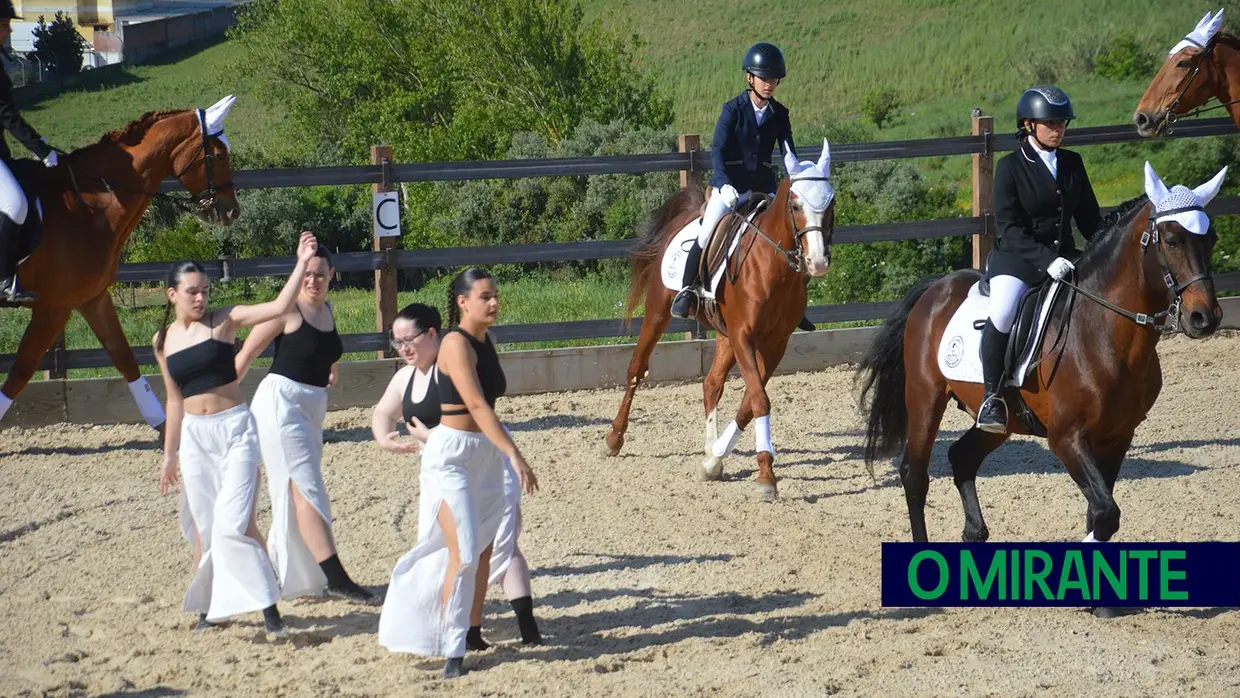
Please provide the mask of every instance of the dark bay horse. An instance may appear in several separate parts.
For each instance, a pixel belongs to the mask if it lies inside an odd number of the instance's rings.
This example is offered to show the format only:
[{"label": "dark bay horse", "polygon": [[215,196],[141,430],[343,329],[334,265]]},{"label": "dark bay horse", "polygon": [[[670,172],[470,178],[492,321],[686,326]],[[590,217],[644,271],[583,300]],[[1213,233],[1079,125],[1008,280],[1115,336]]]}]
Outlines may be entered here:
[{"label": "dark bay horse", "polygon": [[[1086,541],[1108,541],[1119,529],[1120,512],[1112,491],[1136,428],[1145,419],[1162,389],[1162,375],[1156,348],[1162,330],[1181,328],[1191,339],[1212,335],[1222,318],[1212,279],[1211,253],[1216,237],[1202,208],[1217,194],[1227,169],[1194,191],[1179,185],[1168,191],[1146,162],[1146,194],[1122,204],[1099,229],[1076,265],[1079,282],[1061,287],[1058,304],[1051,311],[1037,366],[1030,371],[1018,393],[1044,426],[1050,451],[1061,460],[1087,501]],[[980,383],[947,380],[936,357],[949,321],[980,275],[966,269],[915,287],[881,328],[859,369],[862,409],[869,416],[864,456],[868,467],[877,456],[904,452],[899,468],[914,542],[928,541],[924,512],[929,483],[928,465],[942,416],[951,398],[975,416],[984,392]],[[948,449],[948,457],[964,510],[963,540],[982,543],[988,537],[974,481],[984,458],[1007,440],[1009,433],[988,433],[972,427]],[[1027,433],[1013,413],[1010,433]],[[1010,406],[1015,388],[1005,389]]]},{"label": "dark bay horse", "polygon": [[161,430],[165,414],[142,374],[117,317],[108,289],[115,280],[123,247],[164,180],[173,175],[193,195],[198,215],[206,222],[228,226],[239,214],[222,122],[234,100],[230,95],[209,109],[149,112],[123,129],[106,134],[96,143],[63,156],[57,169],[30,168],[29,188],[40,198],[43,216],[42,241],[18,269],[21,285],[39,295],[13,364],[0,391],[0,417],[33,376],[39,362],[58,337],[75,308],[83,316],[127,382],[147,424]]},{"label": "dark bay horse", "polygon": [[[1221,31],[1223,10],[1216,15],[1207,12],[1194,29],[1174,46],[1137,105],[1133,119],[1140,136],[1151,137],[1170,132],[1177,118],[1225,108],[1235,124],[1240,128],[1240,39]],[[1220,102],[1215,107],[1201,108],[1212,98]]]},{"label": "dark bay horse", "polygon": [[[770,402],[765,389],[807,307],[807,278],[827,273],[834,220],[834,192],[829,183],[829,144],[825,143],[818,163],[803,162],[780,184],[770,205],[739,233],[741,238],[716,295],[718,314],[714,316],[699,303],[697,319],[717,331],[715,358],[703,384],[707,424],[702,479],[717,480],[722,476],[722,460],[734,448],[741,431],[753,420],[757,421],[758,496],[771,501],[777,492],[769,427]],[[670,309],[675,293],[664,285],[660,270],[666,250],[675,236],[698,217],[706,197],[700,183],[694,182],[670,198],[652,218],[631,257],[631,282],[626,316],[631,318],[635,306],[645,295],[645,311],[638,342],[628,369],[624,398],[606,440],[609,455],[617,456],[623,445],[634,393],[647,374],[651,355],[671,318]],[[738,363],[746,388],[734,422],[728,426],[723,437],[717,434],[717,408],[729,370]]]}]

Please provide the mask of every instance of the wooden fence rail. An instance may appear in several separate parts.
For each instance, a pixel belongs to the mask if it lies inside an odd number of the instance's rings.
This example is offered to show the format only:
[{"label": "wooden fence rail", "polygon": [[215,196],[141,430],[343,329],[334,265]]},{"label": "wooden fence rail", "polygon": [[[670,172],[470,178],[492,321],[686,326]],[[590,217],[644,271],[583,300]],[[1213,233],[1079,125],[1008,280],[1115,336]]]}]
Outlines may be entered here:
[{"label": "wooden fence rail", "polygon": [[[396,183],[667,172],[680,172],[683,187],[690,177],[711,168],[710,151],[700,150],[697,136],[681,136],[677,153],[514,160],[401,164],[392,162],[390,148],[374,147],[371,165],[235,171],[234,183],[239,189],[370,184],[376,193]],[[1010,132],[996,133],[993,118],[974,112],[971,136],[868,143],[832,143],[832,162],[962,155],[973,156],[972,217],[838,227],[833,238],[834,245],[944,237],[972,237],[974,268],[981,268],[993,237],[992,185],[994,152],[1014,149],[1018,142]],[[413,250],[396,250],[391,239],[377,239],[373,251],[338,254],[333,259],[339,272],[375,272],[376,289],[376,332],[343,336],[346,352],[375,352],[380,356],[391,355],[385,338],[395,314],[395,275],[397,270],[481,265],[599,260],[625,257],[636,241],[631,239]],[[630,324],[611,319],[496,326],[494,332],[502,343],[636,336],[642,318],[634,318]],[[287,275],[296,261],[290,256],[244,259],[200,260],[210,276],[221,279]],[[60,343],[45,356],[40,366],[51,377],[63,377],[66,369],[107,367],[112,365],[104,349],[66,350]],[[806,315],[815,324],[873,320],[886,316],[893,302],[811,306]],[[1074,129],[1064,139],[1069,147],[1144,141],[1130,124]],[[1238,130],[1229,118],[1190,120],[1176,124],[1174,138],[1234,135]],[[168,263],[121,264],[116,281],[127,284],[164,279]],[[1240,214],[1240,197],[1218,197],[1206,209],[1212,216]],[[1219,275],[1215,287],[1220,291],[1240,290],[1240,273]],[[695,321],[673,320],[667,333],[688,332],[701,337],[701,329]],[[153,364],[150,347],[134,347],[136,357],[143,366]],[[800,157],[817,160],[822,146],[800,147]],[[0,354],[0,372],[7,372],[16,357]],[[162,182],[160,191],[173,191],[182,187],[175,179]]]}]

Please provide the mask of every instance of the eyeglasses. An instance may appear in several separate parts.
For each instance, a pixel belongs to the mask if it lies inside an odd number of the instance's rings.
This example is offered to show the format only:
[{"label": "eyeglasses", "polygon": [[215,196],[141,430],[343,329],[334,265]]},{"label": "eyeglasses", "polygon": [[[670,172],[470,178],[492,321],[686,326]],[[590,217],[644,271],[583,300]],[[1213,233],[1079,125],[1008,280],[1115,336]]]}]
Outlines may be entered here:
[{"label": "eyeglasses", "polygon": [[399,351],[404,347],[413,348],[415,340],[419,337],[425,334],[426,330],[424,330],[419,332],[412,337],[407,339],[397,339],[393,337],[388,341],[392,349]]}]

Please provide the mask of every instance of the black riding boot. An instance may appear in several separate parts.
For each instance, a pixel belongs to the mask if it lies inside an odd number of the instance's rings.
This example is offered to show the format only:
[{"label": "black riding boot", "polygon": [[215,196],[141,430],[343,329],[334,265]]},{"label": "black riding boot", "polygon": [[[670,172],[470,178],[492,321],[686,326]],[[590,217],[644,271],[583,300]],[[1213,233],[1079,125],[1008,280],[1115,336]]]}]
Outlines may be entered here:
[{"label": "black riding boot", "polygon": [[698,296],[696,286],[698,282],[700,261],[703,251],[695,240],[687,258],[682,285],[682,289],[674,299],[671,308],[671,312],[674,317],[685,318],[691,317],[696,310]]},{"label": "black riding boot", "polygon": [[987,432],[1002,433],[1007,432],[1007,407],[1000,394],[1005,371],[1005,359],[1009,334],[1000,332],[988,319],[985,324],[981,338],[980,357],[982,362],[985,396],[978,413],[977,428]]},{"label": "black riding boot", "polygon": [[6,215],[0,212],[0,299],[6,300],[12,303],[30,303],[37,300],[37,295],[21,290],[17,283],[17,268],[20,251],[19,225]]}]

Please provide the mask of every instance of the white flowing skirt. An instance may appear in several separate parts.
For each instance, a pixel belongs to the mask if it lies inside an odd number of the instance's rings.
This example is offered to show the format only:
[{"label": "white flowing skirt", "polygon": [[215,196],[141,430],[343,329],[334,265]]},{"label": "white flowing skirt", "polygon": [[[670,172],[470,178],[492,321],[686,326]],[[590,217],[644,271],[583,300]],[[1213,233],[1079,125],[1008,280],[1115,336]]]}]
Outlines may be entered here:
[{"label": "white flowing skirt", "polygon": [[255,422],[247,405],[242,404],[214,415],[185,415],[182,423],[179,459],[184,495],[195,527],[201,537],[202,555],[199,567],[186,593],[183,605],[185,611],[206,613],[209,621],[220,621],[232,616],[263,609],[275,603],[279,597],[279,587],[268,557],[260,543],[246,534],[258,489],[259,452]]},{"label": "white flowing skirt", "polygon": [[[479,556],[496,538],[506,514],[513,514],[505,488],[505,455],[481,433],[452,429],[441,424],[431,431],[421,457],[418,541],[410,551],[399,559],[392,573],[379,622],[379,643],[390,650],[429,656],[463,657]],[[438,518],[440,506],[448,506],[455,523],[462,562],[446,607],[443,597],[449,554]]]},{"label": "white flowing skirt", "polygon": [[272,524],[267,539],[268,551],[282,588],[282,598],[289,599],[307,595],[318,595],[328,583],[326,577],[301,535],[290,490],[290,481],[323,520],[330,534],[332,520],[329,499],[322,475],[321,466],[323,447],[322,426],[327,410],[328,397],[325,388],[303,384],[281,375],[269,373],[258,386],[252,403],[272,507]]}]

